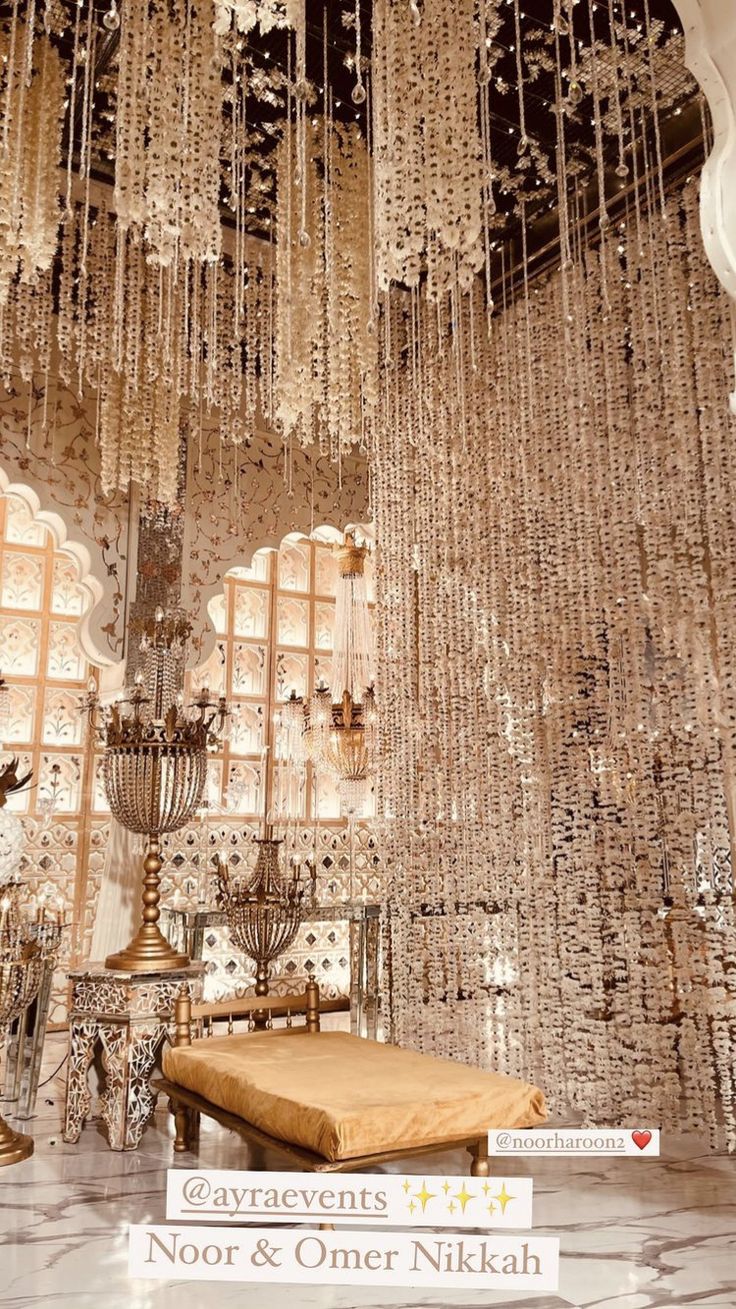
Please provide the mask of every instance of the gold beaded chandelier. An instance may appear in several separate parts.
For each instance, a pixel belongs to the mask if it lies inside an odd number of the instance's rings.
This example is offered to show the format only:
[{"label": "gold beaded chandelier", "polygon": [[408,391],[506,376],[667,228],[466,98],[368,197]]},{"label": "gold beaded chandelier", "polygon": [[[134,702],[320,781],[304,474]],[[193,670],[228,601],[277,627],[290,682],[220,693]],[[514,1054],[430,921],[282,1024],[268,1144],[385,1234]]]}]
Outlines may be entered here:
[{"label": "gold beaded chandelier", "polygon": [[255,995],[268,995],[271,964],[293,943],[306,912],[308,903],[299,864],[288,873],[283,873],[280,864],[280,848],[283,842],[273,837],[272,829],[266,823],[264,836],[258,839],[258,854],[255,869],[250,878],[231,878],[228,863],[218,857],[216,903],[226,914],[231,938],[234,944],[255,962],[256,970]]}]

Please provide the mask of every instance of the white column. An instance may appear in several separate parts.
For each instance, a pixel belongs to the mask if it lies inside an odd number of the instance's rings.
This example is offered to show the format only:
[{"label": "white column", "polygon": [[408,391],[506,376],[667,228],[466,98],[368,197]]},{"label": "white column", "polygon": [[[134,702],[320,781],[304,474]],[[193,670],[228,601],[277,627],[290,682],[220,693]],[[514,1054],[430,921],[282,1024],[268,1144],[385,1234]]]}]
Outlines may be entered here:
[{"label": "white column", "polygon": [[[734,327],[736,332],[736,0],[673,0],[684,27],[686,42],[686,64],[699,83],[708,102],[714,128],[714,146],[703,168],[701,186],[701,225],[706,252],[719,280],[731,298]],[[736,413],[736,390],[730,398],[732,412]]]}]

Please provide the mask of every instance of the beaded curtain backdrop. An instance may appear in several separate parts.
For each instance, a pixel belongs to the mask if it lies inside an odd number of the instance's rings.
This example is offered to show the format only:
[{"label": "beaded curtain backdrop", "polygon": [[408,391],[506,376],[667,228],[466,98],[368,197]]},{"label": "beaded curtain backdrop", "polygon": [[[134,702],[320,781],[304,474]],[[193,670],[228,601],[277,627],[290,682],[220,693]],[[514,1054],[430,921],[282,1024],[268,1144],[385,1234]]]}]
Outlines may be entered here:
[{"label": "beaded curtain backdrop", "polygon": [[557,1107],[572,1106],[594,1123],[639,1120],[709,1128],[713,1141],[736,1145],[733,1049],[736,1036],[736,936],[733,900],[736,515],[732,465],[734,425],[727,408],[727,304],[705,259],[699,227],[697,189],[691,183],[647,215],[640,211],[602,249],[581,251],[567,274],[527,288],[485,334],[481,288],[461,306],[455,325],[422,296],[392,303],[385,329],[391,340],[373,470],[377,541],[377,621],[382,759],[377,782],[390,887],[393,1038],[399,1042],[537,1080]]},{"label": "beaded curtain backdrop", "polygon": [[[228,501],[228,540],[249,513],[259,461],[271,472],[280,446],[288,498],[309,486],[312,524],[334,518],[319,511],[319,479],[298,458],[300,444],[335,461],[337,489],[356,483],[347,452],[367,446],[377,530],[378,681],[383,759],[377,793],[391,878],[387,920],[394,1035],[399,1041],[534,1077],[558,1100],[596,1119],[685,1120],[736,1146],[733,848],[736,839],[734,594],[736,530],[726,398],[728,316],[703,253],[694,187],[671,191],[709,144],[706,108],[683,64],[683,36],[670,0],[264,0],[108,0],[10,0],[0,7],[0,377],[8,390],[18,370],[29,389],[27,450],[56,449],[49,381],[57,375],[93,412],[103,491],[126,494],[135,477],[159,524],[178,512],[184,447],[199,480],[188,516],[205,522],[182,581],[203,598],[210,584],[194,555],[221,556],[214,485]],[[267,457],[243,455],[263,427],[270,429]],[[279,500],[269,495],[269,529],[278,542]],[[43,394],[41,431],[31,424],[34,396]],[[560,267],[544,284],[532,277],[552,263]]]}]

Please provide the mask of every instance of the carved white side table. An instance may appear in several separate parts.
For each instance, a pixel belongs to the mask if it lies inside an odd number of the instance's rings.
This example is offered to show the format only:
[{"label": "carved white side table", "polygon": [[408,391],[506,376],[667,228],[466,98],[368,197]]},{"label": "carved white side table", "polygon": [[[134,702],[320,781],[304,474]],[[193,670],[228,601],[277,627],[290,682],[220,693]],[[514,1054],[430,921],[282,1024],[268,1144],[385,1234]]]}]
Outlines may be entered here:
[{"label": "carved white side table", "polygon": [[107,1130],[111,1150],[135,1150],[155,1108],[156,1096],[149,1081],[172,1014],[176,995],[183,981],[188,982],[195,998],[201,998],[204,964],[195,963],[186,968],[157,973],[119,972],[94,964],[69,972],[72,988],[69,1037],[69,1060],[63,1140],[77,1143],[92,1103],[88,1077],[96,1046],[100,1045],[105,1084],[100,1097],[100,1111]]}]

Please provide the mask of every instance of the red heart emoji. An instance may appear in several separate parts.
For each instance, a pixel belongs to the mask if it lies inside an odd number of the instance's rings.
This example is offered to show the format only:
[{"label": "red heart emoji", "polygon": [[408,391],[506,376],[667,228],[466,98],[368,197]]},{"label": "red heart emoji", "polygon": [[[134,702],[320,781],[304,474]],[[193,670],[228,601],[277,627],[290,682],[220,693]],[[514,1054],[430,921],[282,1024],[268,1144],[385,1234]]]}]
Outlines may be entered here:
[{"label": "red heart emoji", "polygon": [[652,1138],[652,1133],[648,1130],[637,1130],[632,1132],[632,1139],[639,1149],[642,1150],[648,1145]]}]

